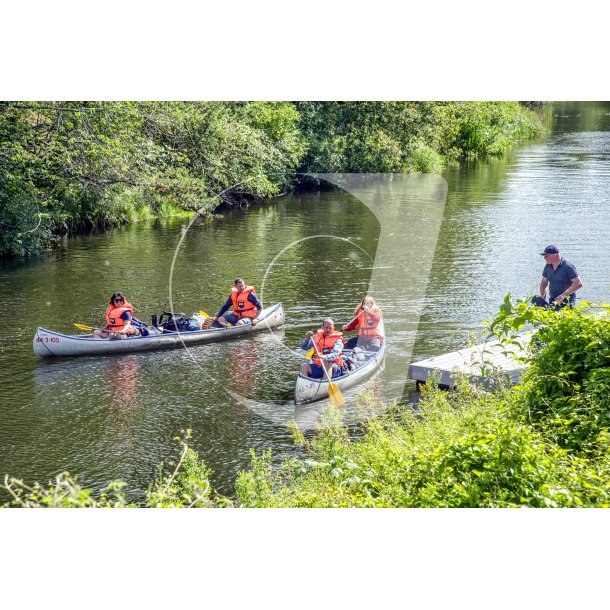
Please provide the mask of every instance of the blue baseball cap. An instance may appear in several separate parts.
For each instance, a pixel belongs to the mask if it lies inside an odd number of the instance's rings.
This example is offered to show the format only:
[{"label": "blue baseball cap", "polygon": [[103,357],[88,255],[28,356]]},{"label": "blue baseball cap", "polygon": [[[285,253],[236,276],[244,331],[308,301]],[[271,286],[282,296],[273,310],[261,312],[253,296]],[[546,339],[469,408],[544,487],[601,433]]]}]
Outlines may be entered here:
[{"label": "blue baseball cap", "polygon": [[547,255],[553,254],[557,254],[559,253],[559,249],[554,245],[550,245],[546,247],[542,253],[540,253],[542,256]]}]

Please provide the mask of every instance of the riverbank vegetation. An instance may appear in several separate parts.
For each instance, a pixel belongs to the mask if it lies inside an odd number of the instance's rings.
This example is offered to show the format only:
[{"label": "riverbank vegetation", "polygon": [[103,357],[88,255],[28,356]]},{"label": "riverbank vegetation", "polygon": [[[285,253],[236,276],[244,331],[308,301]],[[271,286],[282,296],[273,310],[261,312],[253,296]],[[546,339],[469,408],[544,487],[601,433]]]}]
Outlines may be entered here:
[{"label": "riverbank vegetation", "polygon": [[101,229],[132,221],[198,211],[205,216],[217,207],[273,196],[296,186],[295,175],[310,172],[441,172],[447,163],[463,158],[501,155],[509,146],[544,132],[539,115],[524,104],[510,102],[0,102],[0,255],[31,254],[49,248],[58,236],[91,229]]},{"label": "riverbank vegetation", "polygon": [[[270,451],[252,455],[251,468],[239,474],[233,498],[226,498],[212,491],[208,469],[183,439],[179,460],[161,472],[146,494],[144,506],[201,507],[558,507],[610,507],[610,305],[594,311],[585,305],[577,310],[545,311],[508,299],[489,328],[506,343],[527,323],[537,328],[526,373],[520,386],[499,388],[494,394],[461,380],[451,392],[441,391],[430,383],[416,409],[401,406],[378,404],[372,395],[362,394],[359,408],[370,416],[357,430],[346,426],[342,412],[334,407],[326,411],[318,433],[307,440],[295,425],[291,428],[301,456],[288,458],[274,468]],[[13,506],[128,506],[123,491],[125,483],[113,482],[95,498],[66,473],[47,486],[30,486],[7,476],[4,487],[10,491]]]}]

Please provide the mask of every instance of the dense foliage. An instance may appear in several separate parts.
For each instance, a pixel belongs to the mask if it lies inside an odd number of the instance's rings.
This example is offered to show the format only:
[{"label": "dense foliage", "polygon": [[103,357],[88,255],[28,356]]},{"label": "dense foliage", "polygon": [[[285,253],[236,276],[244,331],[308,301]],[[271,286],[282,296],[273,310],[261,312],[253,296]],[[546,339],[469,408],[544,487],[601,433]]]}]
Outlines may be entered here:
[{"label": "dense foliage", "polygon": [[[301,447],[303,457],[287,460],[279,467],[273,467],[271,451],[252,455],[252,468],[239,474],[232,500],[215,494],[209,486],[209,471],[183,440],[180,458],[167,475],[162,472],[148,490],[144,506],[336,507],[610,507],[610,308],[546,311],[507,299],[491,327],[502,339],[510,341],[513,333],[529,323],[538,329],[531,346],[530,365],[521,386],[488,392],[462,381],[450,392],[441,391],[431,382],[416,410],[392,405],[388,410],[367,393],[361,394],[359,410],[370,417],[355,436],[345,424],[342,412],[334,407],[325,412],[318,433],[308,441],[294,424],[292,428],[295,443]],[[127,506],[120,482],[112,482],[96,500],[68,475],[60,476],[46,488],[7,478],[4,486],[10,489],[14,506]]]},{"label": "dense foliage", "polygon": [[292,104],[259,102],[246,103],[78,102],[0,103],[0,253],[19,254],[36,251],[49,244],[54,235],[88,227],[105,227],[144,217],[164,216],[180,210],[210,210],[221,202],[215,195],[239,183],[244,185],[225,196],[224,200],[244,194],[261,197],[277,194],[287,182],[304,150],[304,144],[297,128],[298,113]]},{"label": "dense foliage", "polygon": [[534,356],[523,382],[522,390],[514,402],[516,410],[538,430],[562,448],[578,456],[594,457],[607,454],[610,444],[610,324],[609,320],[610,306],[593,307],[586,303],[575,309],[565,309],[560,312],[540,309],[519,301],[513,303],[508,297],[501,311],[492,325],[496,334],[505,341],[510,341],[512,335],[528,323],[537,329],[533,342]]},{"label": "dense foliage", "polygon": [[101,228],[140,219],[197,210],[206,215],[221,203],[275,195],[292,185],[295,172],[321,171],[344,172],[440,172],[447,162],[461,157],[501,154],[509,145],[542,132],[536,113],[514,102],[49,102],[0,102],[0,255],[32,253],[48,247],[56,235],[86,228]]},{"label": "dense foliage", "polygon": [[302,117],[302,129],[309,147],[302,165],[305,171],[332,172],[440,172],[448,161],[459,158],[502,154],[511,144],[540,133],[541,125],[536,115],[517,102],[300,102],[298,107]]}]

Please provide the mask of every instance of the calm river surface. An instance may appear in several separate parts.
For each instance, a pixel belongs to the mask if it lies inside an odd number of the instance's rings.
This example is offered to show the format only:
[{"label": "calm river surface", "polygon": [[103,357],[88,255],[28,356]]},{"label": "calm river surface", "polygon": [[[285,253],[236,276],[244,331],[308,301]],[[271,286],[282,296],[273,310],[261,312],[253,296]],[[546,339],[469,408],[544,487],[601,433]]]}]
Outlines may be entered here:
[{"label": "calm river surface", "polygon": [[[169,274],[175,250],[188,220],[133,226],[100,235],[67,239],[57,252],[30,260],[0,263],[0,305],[5,316],[0,336],[0,474],[9,473],[27,481],[44,480],[64,470],[79,474],[81,481],[98,489],[111,479],[125,479],[134,498],[156,477],[158,463],[176,456],[175,436],[188,427],[194,432],[191,444],[212,470],[212,482],[219,491],[231,495],[237,471],[248,466],[250,449],[272,448],[276,460],[293,451],[289,432],[282,424],[293,418],[306,429],[319,417],[320,407],[295,407],[291,401],[300,355],[286,348],[295,348],[306,330],[316,328],[322,315],[331,315],[343,325],[366,290],[380,230],[372,215],[345,192],[339,191],[277,198],[254,208],[227,212],[221,221],[192,224],[176,257],[172,294],[175,309],[189,315],[202,308],[213,316],[227,296],[235,277],[242,276],[259,290],[272,259],[290,243],[319,234],[351,236],[352,241],[308,239],[285,251],[265,277],[264,304],[284,302],[288,321],[283,331],[194,348],[110,357],[39,362],[32,352],[32,339],[37,325],[63,332],[73,332],[72,322],[99,325],[110,293],[120,289],[135,306],[137,316],[148,321],[151,315],[169,308]],[[535,293],[544,263],[538,252],[552,242],[576,265],[585,287],[578,294],[584,300],[609,302],[610,270],[605,257],[610,226],[610,104],[561,103],[546,109],[552,131],[548,139],[520,147],[503,159],[460,165],[445,171],[448,194],[414,349],[414,359],[462,348],[483,319],[493,316],[506,293],[523,296]],[[381,304],[388,318],[398,318],[409,289],[408,280]],[[233,399],[228,391],[256,400],[256,408]],[[383,395],[383,374],[375,383]]]}]

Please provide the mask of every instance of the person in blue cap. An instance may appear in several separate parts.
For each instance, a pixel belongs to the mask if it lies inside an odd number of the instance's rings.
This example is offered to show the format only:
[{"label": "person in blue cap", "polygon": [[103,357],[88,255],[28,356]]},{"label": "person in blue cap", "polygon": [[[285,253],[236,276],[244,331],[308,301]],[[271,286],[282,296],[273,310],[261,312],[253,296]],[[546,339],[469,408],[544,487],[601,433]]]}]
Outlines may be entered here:
[{"label": "person in blue cap", "polygon": [[541,254],[544,258],[546,264],[543,270],[540,285],[540,299],[546,303],[547,287],[549,290],[549,299],[548,304],[553,305],[557,308],[561,308],[566,306],[573,307],[576,299],[576,291],[583,286],[574,265],[566,259],[562,258],[557,247],[553,245],[548,245]]}]

